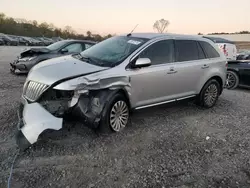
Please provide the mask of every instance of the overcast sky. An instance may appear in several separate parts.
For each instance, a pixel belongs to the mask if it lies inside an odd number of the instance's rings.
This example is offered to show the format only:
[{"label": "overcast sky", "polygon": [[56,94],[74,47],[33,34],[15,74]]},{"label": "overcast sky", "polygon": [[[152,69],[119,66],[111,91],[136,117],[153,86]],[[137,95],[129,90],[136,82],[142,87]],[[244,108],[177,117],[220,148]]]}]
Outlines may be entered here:
[{"label": "overcast sky", "polygon": [[199,32],[205,33],[216,32],[232,32],[244,30],[250,30],[250,0],[122,0],[72,0],[0,0],[0,11],[11,17],[20,18],[24,18],[28,20],[36,20],[40,23],[44,21],[51,23],[58,27],[62,27],[69,25],[79,33],[83,33],[89,30],[95,33],[104,34],[110,33],[113,34],[128,33],[138,23],[139,25],[135,32],[153,32],[152,24],[158,19],[164,18],[170,21],[168,31],[172,33],[197,34]]}]

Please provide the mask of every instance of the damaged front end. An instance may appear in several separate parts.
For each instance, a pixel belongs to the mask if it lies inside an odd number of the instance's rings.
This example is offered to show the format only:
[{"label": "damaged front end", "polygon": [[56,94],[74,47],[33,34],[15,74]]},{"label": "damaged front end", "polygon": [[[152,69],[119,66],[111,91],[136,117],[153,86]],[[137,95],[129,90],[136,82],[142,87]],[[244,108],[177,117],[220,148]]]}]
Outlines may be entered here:
[{"label": "damaged front end", "polygon": [[34,64],[36,60],[37,56],[42,54],[49,53],[49,50],[45,48],[32,48],[30,49],[25,51],[21,53],[19,57],[14,61],[10,63],[10,72],[14,74],[24,74],[28,73],[31,68]]},{"label": "damaged front end", "polygon": [[60,91],[49,88],[47,85],[36,82],[30,81],[27,83],[25,83],[24,90],[22,97],[22,101],[18,113],[19,120],[18,125],[18,131],[16,139],[17,144],[20,148],[24,150],[32,144],[33,144],[37,141],[40,134],[46,130],[50,129],[51,130],[58,130],[62,128],[63,116],[70,110],[69,105],[74,91]]},{"label": "damaged front end", "polygon": [[92,128],[97,128],[102,117],[102,112],[106,104],[117,90],[126,90],[126,94],[130,87],[128,77],[120,77],[101,79],[91,81],[83,77],[62,82],[54,86],[54,85],[49,86],[47,85],[32,81],[28,81],[25,83],[22,98],[22,103],[19,112],[19,121],[18,128],[19,130],[16,138],[19,148],[25,149],[36,142],[41,134],[46,130],[58,130],[62,128],[63,118],[68,114],[72,115],[86,125]]}]

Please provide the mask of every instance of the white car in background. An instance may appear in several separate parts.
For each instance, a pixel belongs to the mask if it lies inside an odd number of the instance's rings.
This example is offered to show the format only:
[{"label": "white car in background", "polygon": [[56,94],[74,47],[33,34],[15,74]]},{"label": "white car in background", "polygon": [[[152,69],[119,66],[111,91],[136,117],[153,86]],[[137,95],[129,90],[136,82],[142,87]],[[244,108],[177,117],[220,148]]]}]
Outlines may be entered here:
[{"label": "white car in background", "polygon": [[234,42],[223,38],[216,37],[204,36],[204,38],[207,38],[211,40],[216,43],[219,48],[225,55],[228,61],[235,61],[237,57],[237,50],[236,46]]}]

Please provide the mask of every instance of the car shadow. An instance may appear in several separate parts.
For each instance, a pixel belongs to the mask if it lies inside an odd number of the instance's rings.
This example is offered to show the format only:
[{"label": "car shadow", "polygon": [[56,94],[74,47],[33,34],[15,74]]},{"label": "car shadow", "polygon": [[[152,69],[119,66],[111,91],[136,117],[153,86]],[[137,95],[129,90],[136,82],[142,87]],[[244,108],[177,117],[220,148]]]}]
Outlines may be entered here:
[{"label": "car shadow", "polygon": [[112,134],[100,134],[98,130],[92,129],[80,122],[73,118],[67,119],[64,122],[62,130],[56,131],[50,130],[43,133],[39,138],[39,142],[35,144],[35,148],[39,150],[38,148],[43,148],[47,145],[57,145],[59,148],[61,144],[71,142],[68,140],[72,140],[81,139],[82,142],[91,144],[94,140],[98,139],[105,140],[106,138],[110,138],[120,136],[124,136],[127,134],[133,134],[137,132],[137,131],[141,132],[146,126],[142,121],[151,121],[150,119],[168,118],[170,114],[175,116],[182,110],[188,108],[194,108],[192,107],[200,108],[195,105],[192,99],[186,99],[186,100],[164,104],[148,108],[132,111],[130,121],[127,126],[125,130],[121,132]]}]

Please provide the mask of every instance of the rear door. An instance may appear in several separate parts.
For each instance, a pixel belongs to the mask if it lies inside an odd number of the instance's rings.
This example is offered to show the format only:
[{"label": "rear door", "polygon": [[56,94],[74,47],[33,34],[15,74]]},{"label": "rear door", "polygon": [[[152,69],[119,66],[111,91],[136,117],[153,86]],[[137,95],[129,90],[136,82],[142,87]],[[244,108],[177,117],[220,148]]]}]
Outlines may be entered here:
[{"label": "rear door", "polygon": [[175,52],[176,50],[175,59],[176,63],[173,63],[173,67],[176,72],[175,74],[175,78],[172,84],[172,88],[174,93],[175,93],[175,98],[178,98],[191,96],[197,94],[201,77],[203,76],[209,67],[208,62],[202,49],[198,42],[194,40],[175,40]]}]

